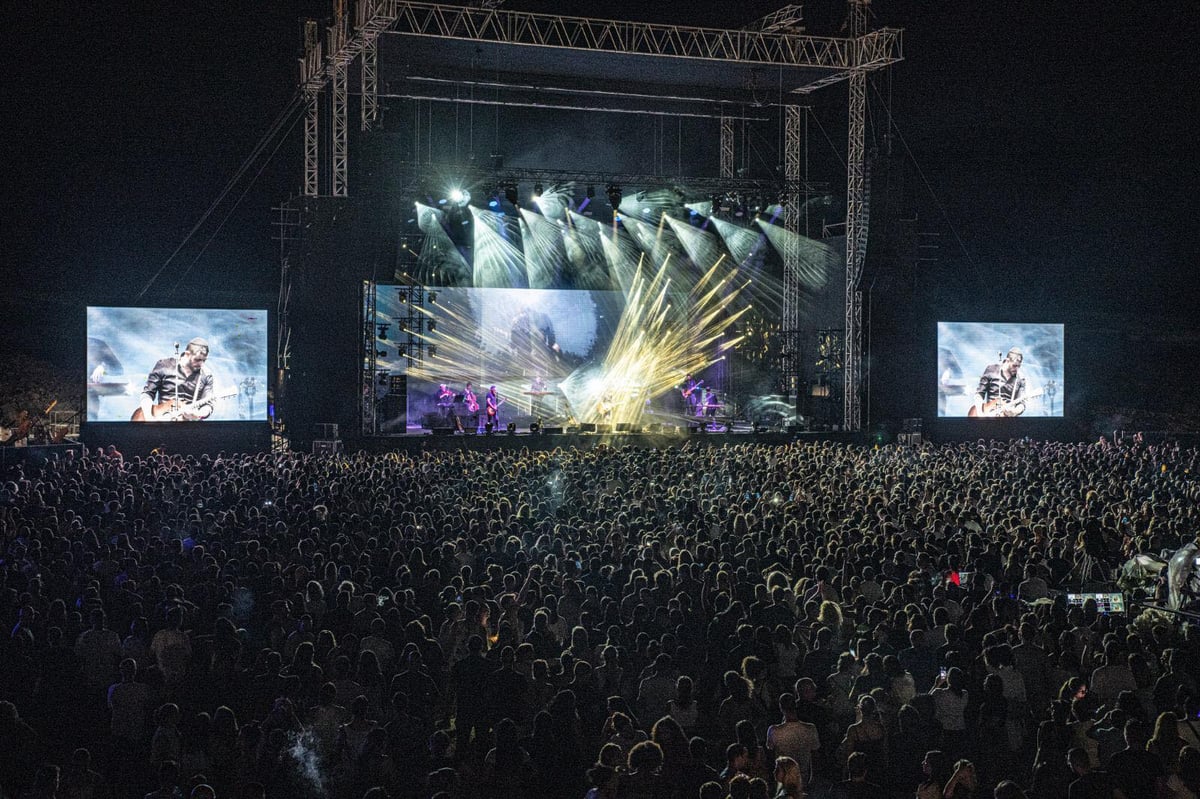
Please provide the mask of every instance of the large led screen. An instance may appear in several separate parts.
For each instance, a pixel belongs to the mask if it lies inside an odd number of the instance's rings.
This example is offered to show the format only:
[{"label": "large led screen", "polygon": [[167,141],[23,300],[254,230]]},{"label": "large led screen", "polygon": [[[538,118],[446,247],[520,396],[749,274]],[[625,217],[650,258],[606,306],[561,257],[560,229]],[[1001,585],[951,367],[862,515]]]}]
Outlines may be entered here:
[{"label": "large led screen", "polygon": [[101,422],[230,421],[266,421],[267,415],[268,345],[267,311],[262,310],[88,307],[87,312],[87,420]]},{"label": "large led screen", "polygon": [[376,298],[376,368],[382,379],[377,383],[381,400],[388,391],[388,375],[407,374],[406,408],[387,412],[386,416],[406,415],[414,425],[452,409],[460,415],[474,414],[468,408],[484,404],[487,389],[494,384],[503,404],[501,420],[538,416],[546,419],[568,416],[567,397],[605,359],[619,323],[624,302],[623,293],[611,291],[485,288],[441,288],[413,291],[405,287],[378,286]]},{"label": "large led screen", "polygon": [[1060,324],[941,322],[938,326],[937,416],[942,417],[996,418],[1033,417],[1062,417],[1064,401],[1064,327]]}]

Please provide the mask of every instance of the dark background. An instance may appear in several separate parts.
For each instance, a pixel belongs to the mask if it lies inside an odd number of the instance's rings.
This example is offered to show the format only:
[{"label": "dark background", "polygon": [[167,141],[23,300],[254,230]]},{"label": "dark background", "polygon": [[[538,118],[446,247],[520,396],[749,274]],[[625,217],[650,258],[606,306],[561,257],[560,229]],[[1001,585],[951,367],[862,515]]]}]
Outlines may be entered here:
[{"label": "dark background", "polygon": [[[1067,323],[1069,402],[1175,408],[1190,392],[1200,338],[1197,260],[1195,121],[1200,115],[1191,56],[1200,40],[1192,4],[961,3],[878,0],[873,6],[874,24],[905,28],[905,60],[872,81],[869,145],[876,155],[869,285],[875,416],[932,415],[936,320],[1061,321]],[[303,16],[329,16],[327,3],[110,4],[85,12],[68,3],[10,3],[0,35],[6,89],[0,129],[5,145],[5,190],[0,193],[1,347],[10,354],[46,359],[72,369],[83,360],[84,305],[275,306],[279,247],[272,239],[272,206],[299,190],[302,164],[298,125],[270,159],[260,158],[233,192],[141,297],[137,299],[294,94]],[[577,6],[514,0],[507,8],[735,28],[778,7],[776,3]],[[813,112],[829,123],[831,143],[813,132],[814,165],[844,159],[845,83],[816,94]],[[804,10],[811,33],[837,33],[846,13],[842,3],[812,2]],[[572,159],[569,138],[544,156]],[[832,168],[823,178],[841,193],[845,175]],[[357,101],[351,99],[351,128],[357,128]]]}]

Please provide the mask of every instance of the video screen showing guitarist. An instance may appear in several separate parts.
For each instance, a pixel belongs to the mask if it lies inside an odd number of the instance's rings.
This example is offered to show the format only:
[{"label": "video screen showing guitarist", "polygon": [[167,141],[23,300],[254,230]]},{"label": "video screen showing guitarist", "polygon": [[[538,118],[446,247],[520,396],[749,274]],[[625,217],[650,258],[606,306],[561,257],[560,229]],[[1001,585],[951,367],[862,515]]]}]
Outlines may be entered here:
[{"label": "video screen showing guitarist", "polygon": [[141,394],[139,408],[134,412],[131,421],[195,421],[207,419],[214,412],[214,375],[205,365],[209,355],[209,345],[203,338],[193,338],[179,357],[164,358],[156,362],[149,374]]},{"label": "video screen showing guitarist", "polygon": [[969,417],[1013,417],[1022,415],[1026,409],[1026,379],[1020,375],[1020,369],[1023,362],[1023,353],[1018,347],[1012,347],[1000,362],[988,365],[982,374],[975,393],[974,402],[968,413]]}]

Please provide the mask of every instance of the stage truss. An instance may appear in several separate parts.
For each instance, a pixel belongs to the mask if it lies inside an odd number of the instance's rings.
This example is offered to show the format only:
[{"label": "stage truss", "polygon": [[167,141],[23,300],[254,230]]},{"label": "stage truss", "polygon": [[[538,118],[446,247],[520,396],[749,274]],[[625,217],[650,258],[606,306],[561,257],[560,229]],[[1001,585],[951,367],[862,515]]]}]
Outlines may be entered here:
[{"label": "stage truss", "polygon": [[[803,100],[811,92],[844,81],[848,83],[848,123],[846,232],[845,317],[841,363],[844,429],[861,430],[863,374],[861,285],[869,225],[869,178],[864,139],[867,117],[867,76],[902,59],[902,34],[896,29],[868,30],[868,0],[848,0],[848,37],[819,37],[804,34],[798,24],[800,7],[789,5],[738,31],[531,13],[491,7],[460,6],[393,0],[357,0],[350,26],[346,0],[335,0],[332,21],[327,30],[328,53],[322,52],[315,21],[305,24],[305,53],[300,62],[301,86],[305,102],[303,195],[320,196],[320,93],[329,92],[331,113],[328,196],[348,196],[347,75],[354,60],[360,59],[361,128],[369,131],[379,118],[380,44],[385,36],[397,36],[414,49],[432,42],[446,59],[463,58],[484,48],[546,53],[547,73],[572,73],[611,70],[615,59],[629,60],[638,75],[669,75],[677,92],[680,81],[690,81],[696,96],[667,95],[666,105],[700,99],[727,108],[746,88],[729,80],[734,67],[772,67],[786,92],[782,101],[785,131],[783,223],[790,231],[799,232],[801,199],[810,196],[812,187],[802,182]],[[784,271],[781,377],[797,390],[804,342],[800,340],[799,254],[793,246],[783,253]],[[734,175],[733,120],[726,110],[719,112],[720,159],[718,179],[726,186]],[[639,176],[596,176],[635,184]],[[426,79],[436,82],[442,78],[432,72]],[[576,91],[564,82],[558,91]],[[586,176],[571,174],[571,180],[588,180]]]}]

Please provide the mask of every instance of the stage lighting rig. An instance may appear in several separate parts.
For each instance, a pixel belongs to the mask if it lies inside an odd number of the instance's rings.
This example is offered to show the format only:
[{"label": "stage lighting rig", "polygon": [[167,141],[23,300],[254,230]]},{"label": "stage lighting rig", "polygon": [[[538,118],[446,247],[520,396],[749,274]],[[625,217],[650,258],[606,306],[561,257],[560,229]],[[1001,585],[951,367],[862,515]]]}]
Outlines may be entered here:
[{"label": "stage lighting rig", "polygon": [[379,323],[377,326],[377,336],[380,341],[387,341],[387,335],[390,325],[385,323]]},{"label": "stage lighting rig", "polygon": [[609,184],[606,188],[606,194],[610,204],[614,211],[619,209],[623,196],[621,185],[614,184]]},{"label": "stage lighting rig", "polygon": [[449,194],[449,201],[455,205],[461,207],[466,206],[470,200],[470,193],[463,189],[456,187],[451,190]]},{"label": "stage lighting rig", "polygon": [[540,182],[536,182],[533,186],[533,195],[532,197],[534,201],[539,200],[544,191],[544,185]]}]

